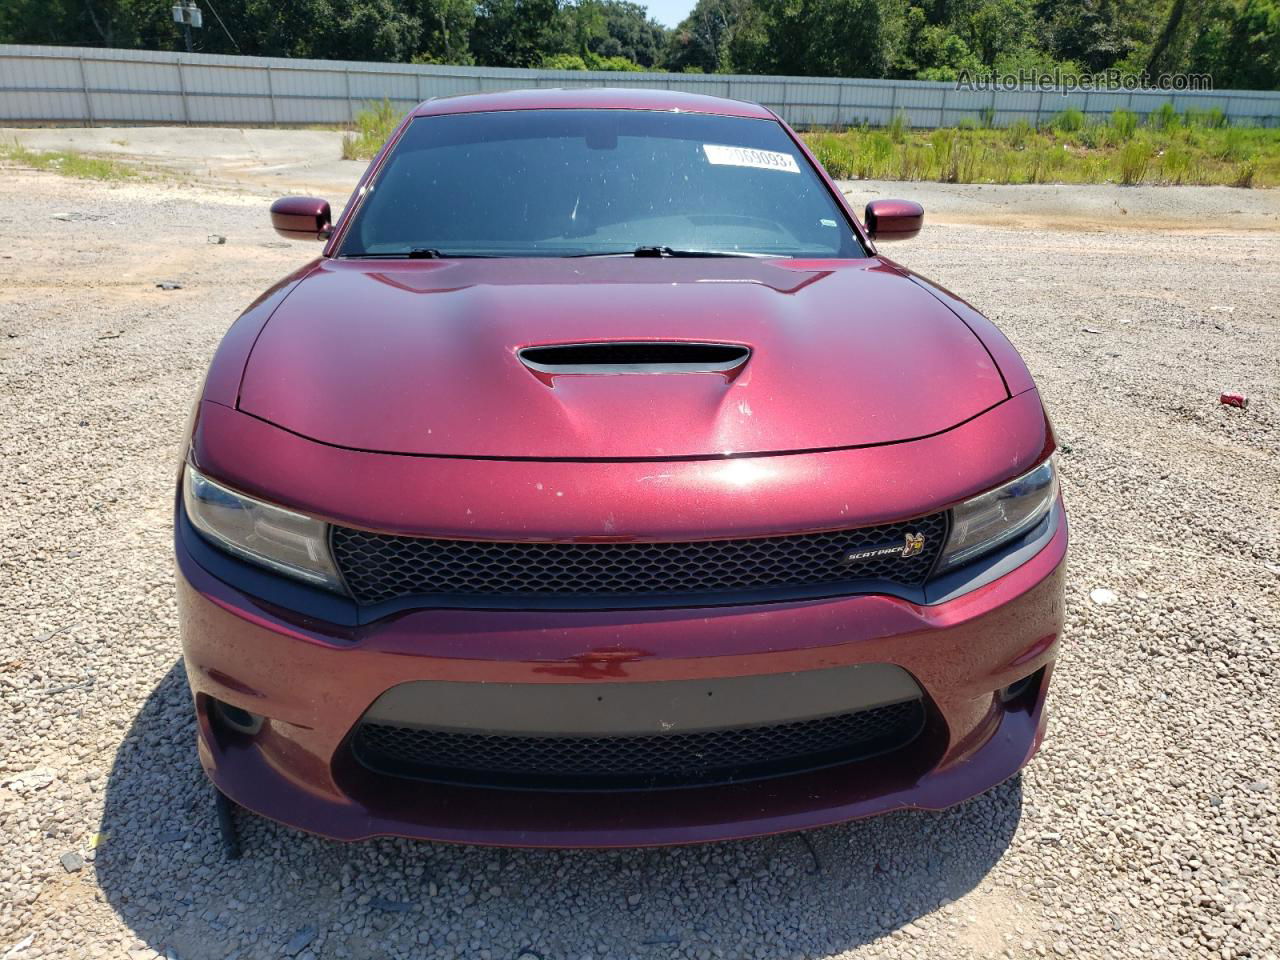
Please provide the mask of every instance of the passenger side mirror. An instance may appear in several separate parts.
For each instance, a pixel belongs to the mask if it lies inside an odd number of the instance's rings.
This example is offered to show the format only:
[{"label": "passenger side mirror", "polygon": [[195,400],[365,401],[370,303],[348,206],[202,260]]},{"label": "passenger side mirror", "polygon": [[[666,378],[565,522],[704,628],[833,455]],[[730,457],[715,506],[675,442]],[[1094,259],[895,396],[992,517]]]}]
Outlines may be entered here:
[{"label": "passenger side mirror", "polygon": [[912,201],[891,199],[883,199],[869,202],[865,209],[864,221],[871,238],[878,242],[909,239],[917,235],[922,228],[924,212],[920,204]]},{"label": "passenger side mirror", "polygon": [[332,231],[330,203],[318,198],[293,196],[278,199],[270,207],[272,225],[278,234],[288,239],[299,240],[326,240]]}]

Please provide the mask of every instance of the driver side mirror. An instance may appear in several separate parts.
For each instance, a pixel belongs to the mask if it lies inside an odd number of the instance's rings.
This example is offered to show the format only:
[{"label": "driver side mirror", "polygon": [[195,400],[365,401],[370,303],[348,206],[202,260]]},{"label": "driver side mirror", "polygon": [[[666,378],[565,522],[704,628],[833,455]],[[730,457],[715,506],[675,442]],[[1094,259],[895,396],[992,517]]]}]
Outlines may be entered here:
[{"label": "driver side mirror", "polygon": [[330,203],[319,198],[291,196],[278,199],[271,206],[270,211],[272,224],[277,233],[283,237],[294,240],[326,240],[332,231]]},{"label": "driver side mirror", "polygon": [[918,234],[922,228],[924,212],[920,204],[912,201],[891,199],[874,200],[866,205],[864,220],[867,230],[873,240],[879,242],[910,239]]}]

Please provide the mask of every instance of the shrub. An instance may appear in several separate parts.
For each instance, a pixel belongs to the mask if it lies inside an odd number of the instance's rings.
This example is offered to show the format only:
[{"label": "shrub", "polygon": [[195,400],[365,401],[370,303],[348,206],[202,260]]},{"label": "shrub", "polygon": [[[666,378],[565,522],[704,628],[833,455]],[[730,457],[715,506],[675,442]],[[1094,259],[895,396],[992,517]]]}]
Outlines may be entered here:
[{"label": "shrub", "polygon": [[1056,114],[1051,123],[1051,128],[1063,133],[1073,133],[1082,129],[1085,124],[1085,116],[1078,108],[1070,107]]},{"label": "shrub", "polygon": [[1228,127],[1211,152],[1216,158],[1230,162],[1238,162],[1246,159],[1248,154],[1247,134],[1239,127]]},{"label": "shrub", "polygon": [[1166,102],[1157,109],[1149,114],[1147,118],[1147,123],[1152,129],[1160,131],[1167,131],[1175,129],[1179,126],[1179,117],[1171,102]]},{"label": "shrub", "polygon": [[1117,145],[1126,142],[1132,138],[1137,128],[1138,118],[1134,112],[1122,109],[1116,109],[1111,115],[1110,130]]},{"label": "shrub", "polygon": [[1092,149],[1107,145],[1109,128],[1099,123],[1087,123],[1083,129],[1079,132],[1078,139],[1081,144]]},{"label": "shrub", "polygon": [[872,179],[887,172],[893,155],[893,143],[885,133],[875,132],[868,135],[862,142],[858,151],[856,171],[859,179]]},{"label": "shrub", "polygon": [[1252,188],[1258,168],[1258,161],[1256,157],[1252,156],[1246,159],[1235,167],[1233,185],[1242,188]]},{"label": "shrub", "polygon": [[853,151],[846,138],[830,135],[825,135],[811,142],[811,146],[818,161],[833,179],[848,179],[853,176],[855,163]]},{"label": "shrub", "polygon": [[929,141],[933,149],[935,162],[939,172],[939,177],[942,178],[944,173],[951,163],[951,156],[955,141],[956,134],[954,130],[941,128],[930,132]]},{"label": "shrub", "polygon": [[1028,183],[1045,183],[1054,179],[1052,175],[1062,164],[1063,152],[1060,147],[1050,144],[1041,144],[1032,151],[1028,167]]},{"label": "shrub", "polygon": [[576,54],[560,53],[543,57],[539,65],[543,69],[577,71],[585,71],[589,69],[587,64],[583,57]]},{"label": "shrub", "polygon": [[1134,185],[1142,182],[1146,175],[1151,158],[1151,145],[1144,140],[1134,139],[1124,145],[1121,149],[1119,156],[1119,179],[1121,183],[1128,185]]},{"label": "shrub", "polygon": [[1175,184],[1182,184],[1188,180],[1191,167],[1191,153],[1186,149],[1179,146],[1169,146],[1161,158],[1161,175],[1165,181]]},{"label": "shrub", "polygon": [[949,183],[971,183],[976,180],[985,152],[974,139],[967,137],[957,137],[952,143],[945,164],[940,164],[940,179]]},{"label": "shrub", "polygon": [[1104,158],[1099,156],[1086,157],[1081,168],[1081,181],[1087,183],[1101,183],[1106,181],[1105,172],[1106,162]]},{"label": "shrub", "polygon": [[380,102],[372,103],[357,113],[355,120],[355,130],[344,136],[342,148],[343,159],[368,159],[378,152],[400,121],[401,116],[388,99],[384,99]]},{"label": "shrub", "polygon": [[1018,119],[1004,130],[1004,137],[1007,144],[1015,150],[1022,150],[1026,145],[1032,131],[1030,124],[1024,119]]},{"label": "shrub", "polygon": [[906,131],[908,127],[906,113],[902,110],[898,110],[892,117],[886,131],[893,143],[904,143]]},{"label": "shrub", "polygon": [[933,151],[924,147],[911,145],[906,147],[899,152],[899,178],[906,181],[923,180],[929,178],[934,160]]},{"label": "shrub", "polygon": [[1196,126],[1211,129],[1218,129],[1226,126],[1226,116],[1222,108],[1216,106],[1208,109],[1189,108],[1185,111],[1184,119],[1185,124],[1188,128]]}]

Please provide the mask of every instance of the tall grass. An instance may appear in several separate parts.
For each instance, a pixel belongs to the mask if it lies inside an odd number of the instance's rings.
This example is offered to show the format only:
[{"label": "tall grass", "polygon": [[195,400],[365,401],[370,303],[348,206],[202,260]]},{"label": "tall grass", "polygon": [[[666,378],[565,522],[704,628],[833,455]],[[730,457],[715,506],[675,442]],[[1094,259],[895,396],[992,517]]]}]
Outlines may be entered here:
[{"label": "tall grass", "polygon": [[859,179],[874,179],[887,175],[894,153],[894,144],[888,135],[880,132],[873,132],[867,136],[858,152],[855,168]]},{"label": "tall grass", "polygon": [[1230,127],[1225,130],[1224,135],[1213,148],[1213,154],[1219,159],[1230,162],[1238,162],[1247,159],[1249,153],[1248,138],[1245,131],[1238,127]]},{"label": "tall grass", "polygon": [[1110,129],[1113,135],[1113,142],[1118,144],[1130,140],[1136,131],[1138,124],[1138,117],[1133,111],[1118,109],[1111,113]]},{"label": "tall grass", "polygon": [[1184,114],[1184,123],[1188,128],[1199,127],[1210,129],[1221,129],[1227,125],[1227,119],[1223,111],[1219,106],[1206,109],[1188,108]]},{"label": "tall grass", "polygon": [[1190,177],[1192,162],[1192,156],[1190,150],[1184,146],[1172,145],[1164,150],[1160,158],[1161,176],[1165,182],[1177,185],[1184,184]]},{"label": "tall grass", "polygon": [[906,113],[902,110],[898,110],[893,115],[887,128],[887,132],[891,140],[895,143],[899,144],[904,142],[906,133],[908,126]]},{"label": "tall grass", "polygon": [[1252,188],[1258,171],[1258,162],[1256,157],[1251,157],[1235,166],[1235,179],[1231,185],[1242,188]]},{"label": "tall grass", "polygon": [[1002,129],[984,130],[971,123],[969,127],[904,131],[904,141],[896,144],[888,131],[862,127],[841,133],[817,132],[805,135],[819,159],[834,177],[845,179],[856,177],[991,183],[1085,183],[1210,184],[1250,186],[1280,186],[1280,130],[1213,126],[1213,117],[1197,118],[1191,126],[1181,120],[1165,132],[1138,123],[1134,114],[1121,110],[1106,123],[1090,122],[1069,133],[1048,127],[1038,130],[1021,121]]},{"label": "tall grass", "polygon": [[1153,129],[1159,131],[1169,131],[1179,126],[1180,119],[1171,102],[1166,102],[1157,109],[1149,114],[1147,118],[1147,124]]},{"label": "tall grass", "polygon": [[1066,133],[1077,132],[1085,126],[1085,116],[1078,108],[1070,107],[1055,115],[1050,124],[1051,128],[1059,132]]},{"label": "tall grass", "polygon": [[402,116],[388,99],[383,99],[358,112],[355,119],[355,129],[344,136],[342,146],[342,159],[361,160],[368,159],[375,155],[398,125]]},{"label": "tall grass", "polygon": [[1006,143],[1014,150],[1023,150],[1032,134],[1032,128],[1026,120],[1020,118],[1005,128],[1004,134]]},{"label": "tall grass", "polygon": [[1127,185],[1136,185],[1143,181],[1147,173],[1152,155],[1152,150],[1150,145],[1146,140],[1138,138],[1127,142],[1121,149],[1118,157],[1120,182]]}]

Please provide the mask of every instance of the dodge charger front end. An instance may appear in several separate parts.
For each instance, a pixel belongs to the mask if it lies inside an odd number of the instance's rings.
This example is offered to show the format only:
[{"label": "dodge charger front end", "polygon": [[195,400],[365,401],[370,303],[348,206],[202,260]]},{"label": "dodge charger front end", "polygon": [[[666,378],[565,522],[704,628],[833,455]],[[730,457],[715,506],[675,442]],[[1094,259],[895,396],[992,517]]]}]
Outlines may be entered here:
[{"label": "dodge charger front end", "polygon": [[273,208],[277,230],[324,240],[324,254],[267,292],[234,324],[215,355],[194,412],[174,501],[183,650],[196,710],[200,760],[219,791],[249,810],[339,840],[391,835],[509,846],[612,846],[696,842],[805,828],[907,807],[945,808],[1016,773],[1038,748],[1062,621],[1066,529],[1049,422],[1025,365],[998,330],[964,301],[879,254],[876,243],[917,233],[922,213],[913,203],[877,201],[861,223],[794,134],[767,109],[664,91],[540,91],[434,100],[413,111],[372,164],[336,225],[322,201],[292,197]]}]

